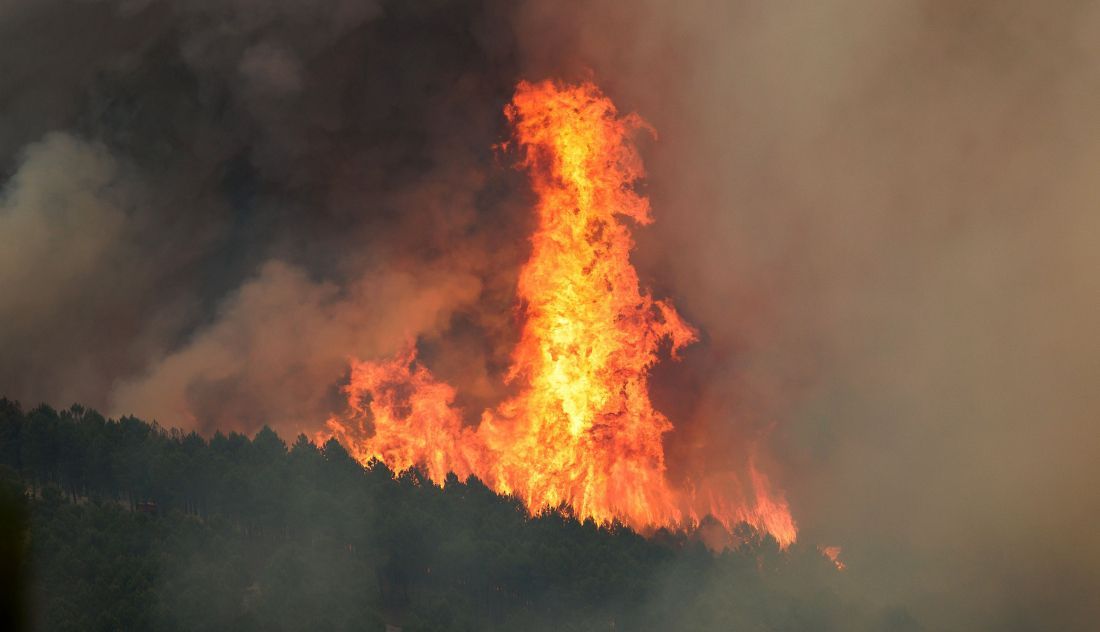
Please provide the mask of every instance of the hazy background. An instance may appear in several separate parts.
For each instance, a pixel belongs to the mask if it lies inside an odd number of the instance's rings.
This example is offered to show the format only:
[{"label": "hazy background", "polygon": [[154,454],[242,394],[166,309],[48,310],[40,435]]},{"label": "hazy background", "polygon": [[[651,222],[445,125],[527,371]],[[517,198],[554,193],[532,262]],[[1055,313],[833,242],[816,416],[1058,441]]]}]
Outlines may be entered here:
[{"label": "hazy background", "polygon": [[1100,136],[1095,114],[1100,104],[1099,8],[1094,3],[970,2],[735,2],[637,3],[608,2],[532,7],[523,24],[534,33],[546,33],[546,19],[559,26],[559,40],[519,37],[548,68],[562,50],[574,50],[624,106],[639,110],[659,129],[662,139],[648,151],[649,182],[659,223],[642,241],[646,270],[672,291],[687,317],[704,326],[709,345],[732,351],[718,366],[728,380],[706,380],[707,397],[728,402],[733,420],[746,411],[776,420],[775,445],[803,537],[843,545],[855,589],[910,602],[930,628],[1087,629],[1100,613],[1095,596],[1100,581],[1099,496],[1100,466],[1100,214]]},{"label": "hazy background", "polygon": [[657,296],[669,296],[704,335],[680,363],[658,367],[653,397],[678,425],[668,442],[672,474],[734,466],[757,443],[766,470],[787,491],[804,540],[841,545],[853,594],[908,605],[929,628],[1084,629],[1100,614],[1099,494],[1100,414],[1100,181],[1092,175],[1100,159],[1100,7],[1088,2],[836,0],[815,5],[782,1],[688,2],[265,2],[0,0],[0,391],[25,403],[83,404],[205,430],[273,425],[283,434],[316,427],[336,405],[348,355],[378,357],[419,336],[432,369],[457,385],[472,416],[501,395],[496,384],[515,333],[511,290],[529,226],[523,180],[491,146],[507,137],[500,111],[518,77],[594,78],[624,110],[637,110],[658,129],[658,141],[642,141],[657,224],[639,233],[638,268]]}]

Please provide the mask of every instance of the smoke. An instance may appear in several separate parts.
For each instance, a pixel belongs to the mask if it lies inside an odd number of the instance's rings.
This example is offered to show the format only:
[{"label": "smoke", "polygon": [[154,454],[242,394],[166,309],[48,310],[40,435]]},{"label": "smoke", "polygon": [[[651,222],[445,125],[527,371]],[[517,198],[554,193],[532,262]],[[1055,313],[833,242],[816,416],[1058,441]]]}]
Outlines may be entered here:
[{"label": "smoke", "polygon": [[960,2],[846,0],[813,6],[787,2],[475,2],[130,0],[80,2],[15,0],[0,4],[0,392],[28,403],[72,401],[197,429],[309,428],[337,407],[349,356],[381,356],[420,336],[423,361],[456,389],[468,418],[503,398],[499,385],[515,335],[514,282],[530,227],[528,192],[491,147],[506,137],[501,111],[517,79],[593,77],[623,111],[638,111],[660,134],[643,148],[656,224],[637,231],[639,272],[658,298],[670,297],[704,338],[655,374],[653,400],[678,426],[666,443],[673,478],[755,461],[776,486],[787,490],[804,541],[841,545],[853,592],[885,604],[907,604],[929,629],[1084,628],[1095,618],[1100,552],[1095,532],[1100,364],[1100,226],[1095,166],[1100,158],[1096,32],[1100,13],[1091,3]]},{"label": "smoke", "polygon": [[154,363],[146,376],[118,385],[114,393],[115,409],[141,411],[144,415],[208,432],[221,428],[255,428],[266,423],[287,436],[317,431],[336,402],[328,388],[347,372],[348,358],[392,354],[407,340],[440,334],[454,310],[475,300],[481,287],[476,276],[443,268],[374,271],[343,292],[335,284],[311,281],[301,269],[275,261],[265,264],[256,278],[245,283],[235,295],[225,301],[215,321],[191,339],[183,348]]},{"label": "smoke", "polygon": [[[144,196],[139,182],[104,146],[57,132],[25,148],[21,167],[6,184],[0,204],[0,344],[6,358],[0,365],[0,381],[5,388],[29,398],[100,401],[111,385],[105,365],[125,370],[139,370],[165,331],[178,325],[178,315],[187,305],[171,292],[157,292],[155,285],[164,279],[160,271],[141,265],[154,255],[140,239],[150,225],[135,212]],[[165,253],[158,264],[171,267],[186,253]]]},{"label": "smoke", "polygon": [[1096,274],[1100,244],[1095,170],[1100,149],[1095,31],[1100,15],[1089,3],[1062,3],[1058,9],[1025,2],[849,2],[815,6],[772,2],[635,4],[531,5],[523,23],[535,67],[554,68],[560,49],[575,50],[574,65],[591,67],[620,107],[639,110],[662,134],[646,156],[657,224],[640,237],[639,263],[659,287],[672,288],[685,316],[702,328],[709,351],[687,350],[675,389],[692,388],[708,437],[705,449],[692,431],[669,438],[675,450],[721,456],[737,442],[775,427],[767,446],[806,540],[842,545],[854,589],[885,603],[906,603],[930,629],[1087,629],[1098,613],[1090,594],[1100,582],[1100,546],[1093,527],[1100,505],[1089,489],[1100,474],[1095,419],[1100,406],[1100,286]]},{"label": "smoke", "polygon": [[0,292],[1,387],[6,394],[31,402],[83,402],[117,415],[130,413],[189,428],[254,431],[267,422],[288,434],[316,427],[340,400],[336,392],[351,356],[374,357],[420,337],[425,345],[450,328],[468,360],[461,363],[442,350],[430,354],[470,387],[472,402],[491,397],[489,374],[503,365],[495,340],[508,340],[511,287],[526,219],[512,220],[524,196],[514,173],[501,169],[491,146],[506,137],[501,112],[516,78],[506,12],[494,2],[421,4],[356,2],[184,2],[150,0],[143,2],[6,2],[0,15],[0,33],[8,43],[0,58],[0,170],[3,180]]}]

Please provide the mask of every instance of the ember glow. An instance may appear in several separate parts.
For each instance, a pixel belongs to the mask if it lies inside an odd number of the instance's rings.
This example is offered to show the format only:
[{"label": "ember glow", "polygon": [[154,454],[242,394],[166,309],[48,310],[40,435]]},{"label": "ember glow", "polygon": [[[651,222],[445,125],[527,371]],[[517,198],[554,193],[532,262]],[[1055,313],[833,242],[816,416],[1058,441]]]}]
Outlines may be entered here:
[{"label": "ember glow", "polygon": [[636,115],[621,115],[591,82],[571,86],[548,82],[519,84],[512,102],[505,111],[537,197],[538,228],[531,239],[531,256],[520,273],[517,298],[525,321],[508,376],[519,393],[484,415],[477,429],[464,426],[454,405],[454,390],[416,362],[415,346],[386,362],[354,362],[347,389],[350,414],[329,420],[326,429],[363,462],[376,458],[398,471],[417,465],[437,484],[451,471],[462,477],[475,475],[498,492],[517,495],[532,512],[566,504],[580,517],[603,523],[618,520],[639,530],[695,524],[709,513],[728,528],[742,521],[772,535],[784,547],[795,541],[796,529],[784,498],[772,489],[767,478],[750,461],[745,484],[712,489],[702,482],[690,482],[687,489],[673,488],[666,475],[663,435],[674,428],[669,419],[653,408],[649,396],[648,375],[664,347],[673,356],[697,336],[669,302],[655,299],[641,286],[629,256],[634,245],[626,219],[642,225],[652,222],[649,201],[632,187],[645,173],[630,136],[647,125]]},{"label": "ember glow", "polygon": [[846,569],[846,566],[844,562],[839,559],[843,548],[836,546],[825,546],[823,547],[819,547],[819,552],[831,562],[832,562],[837,569],[842,571]]}]

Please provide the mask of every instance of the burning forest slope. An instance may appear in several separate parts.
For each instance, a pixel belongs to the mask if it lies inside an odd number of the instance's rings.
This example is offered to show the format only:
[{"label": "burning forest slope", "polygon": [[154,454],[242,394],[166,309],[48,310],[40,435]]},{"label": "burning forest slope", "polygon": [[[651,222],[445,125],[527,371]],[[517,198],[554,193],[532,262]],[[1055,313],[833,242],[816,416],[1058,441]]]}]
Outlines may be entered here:
[{"label": "burning forest slope", "polygon": [[797,543],[782,552],[773,538],[744,531],[742,545],[716,555],[701,543],[702,532],[643,538],[622,525],[601,527],[552,510],[531,517],[518,500],[494,493],[474,478],[462,483],[452,475],[438,488],[415,470],[396,476],[378,461],[362,467],[335,440],[318,447],[302,436],[290,448],[269,428],[251,438],[234,433],[206,439],[132,419],[108,420],[81,406],[59,412],[45,406],[26,412],[9,400],[0,400],[0,457],[3,467],[3,510],[30,520],[30,552],[34,569],[30,617],[40,630],[95,629],[380,630],[387,622],[407,630],[678,629],[909,629],[913,619],[902,609],[874,609],[842,598],[845,577],[812,548]]}]

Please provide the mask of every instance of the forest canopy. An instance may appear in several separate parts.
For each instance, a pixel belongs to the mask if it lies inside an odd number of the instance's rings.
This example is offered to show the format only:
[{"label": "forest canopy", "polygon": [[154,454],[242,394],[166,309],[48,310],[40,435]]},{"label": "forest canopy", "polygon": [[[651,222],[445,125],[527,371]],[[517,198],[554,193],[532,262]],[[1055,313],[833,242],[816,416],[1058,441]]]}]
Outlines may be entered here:
[{"label": "forest canopy", "polygon": [[59,412],[45,405],[25,412],[18,403],[0,398],[0,455],[4,530],[5,536],[5,579],[17,626],[45,630],[305,630],[381,630],[387,623],[408,630],[918,629],[905,609],[870,607],[843,599],[844,575],[810,545],[797,544],[785,551],[745,526],[733,538],[739,545],[712,551],[703,542],[707,524],[692,532],[660,532],[644,537],[620,525],[576,521],[565,506],[530,516],[519,500],[494,493],[474,478],[435,486],[416,470],[394,473],[378,462],[360,465],[334,440],[318,446],[302,435],[289,446],[268,427],[253,436],[215,432],[209,439],[129,417],[110,419],[79,405]]}]

